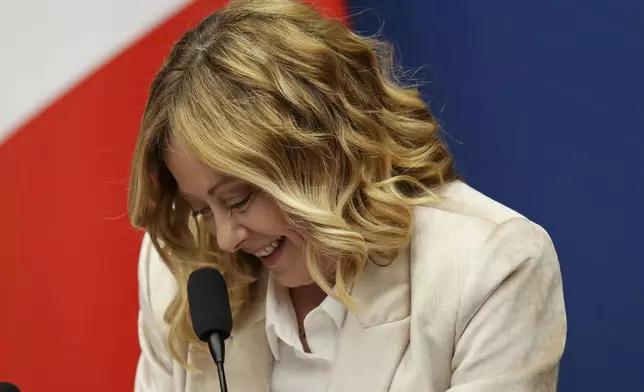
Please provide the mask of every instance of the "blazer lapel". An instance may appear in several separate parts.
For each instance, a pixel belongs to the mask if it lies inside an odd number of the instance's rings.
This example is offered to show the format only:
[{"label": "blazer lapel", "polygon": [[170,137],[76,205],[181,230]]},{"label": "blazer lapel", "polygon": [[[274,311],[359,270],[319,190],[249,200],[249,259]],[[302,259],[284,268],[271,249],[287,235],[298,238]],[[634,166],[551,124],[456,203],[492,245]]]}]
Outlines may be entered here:
[{"label": "blazer lapel", "polygon": [[396,370],[409,343],[410,313],[410,297],[409,252],[405,249],[389,266],[381,267],[369,263],[354,285],[352,295],[359,308],[357,314],[350,312],[347,316],[341,333],[338,351],[332,370],[327,391],[332,392],[353,392],[357,391],[384,392],[388,390]]},{"label": "blazer lapel", "polygon": [[[267,278],[268,274],[263,274],[256,286],[253,294],[255,299],[247,315],[241,323],[233,329],[231,336],[226,342],[226,350],[225,367],[228,389],[232,391],[261,392],[269,392],[271,381],[273,361],[273,357],[267,342],[265,330],[265,297]],[[192,350],[188,355],[188,363],[201,371],[200,374],[188,373],[185,391],[190,392],[207,392],[220,391],[217,369],[208,351],[204,350]]]}]

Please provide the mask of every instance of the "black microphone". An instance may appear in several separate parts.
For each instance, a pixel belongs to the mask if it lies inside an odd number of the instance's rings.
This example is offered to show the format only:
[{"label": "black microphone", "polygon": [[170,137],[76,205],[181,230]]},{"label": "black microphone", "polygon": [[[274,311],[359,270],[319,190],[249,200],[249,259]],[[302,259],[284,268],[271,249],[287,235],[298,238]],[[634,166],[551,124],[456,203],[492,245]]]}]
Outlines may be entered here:
[{"label": "black microphone", "polygon": [[227,386],[224,369],[225,346],[224,341],[230,336],[232,328],[232,317],[226,282],[220,272],[212,268],[202,268],[191,273],[188,282],[188,298],[193,329],[198,338],[203,342],[207,342],[212,356],[217,366],[221,392],[227,392]]},{"label": "black microphone", "polygon": [[20,392],[20,390],[14,385],[13,384],[4,382],[0,382],[0,392]]}]

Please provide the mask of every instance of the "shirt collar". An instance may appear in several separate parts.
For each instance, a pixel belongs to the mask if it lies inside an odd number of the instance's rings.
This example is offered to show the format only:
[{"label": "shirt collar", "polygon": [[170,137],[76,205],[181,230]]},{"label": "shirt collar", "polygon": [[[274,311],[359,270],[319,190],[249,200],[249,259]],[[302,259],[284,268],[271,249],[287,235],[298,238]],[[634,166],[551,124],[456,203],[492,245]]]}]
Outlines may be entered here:
[{"label": "shirt collar", "polygon": [[344,305],[333,298],[329,296],[327,296],[320,305],[320,309],[326,312],[333,320],[338,330],[342,330],[346,316],[347,310]]},{"label": "shirt collar", "polygon": [[[279,339],[277,329],[286,325],[297,326],[296,317],[289,294],[287,289],[277,283],[271,274],[269,274],[266,297],[266,334],[270,349],[275,359],[279,361]],[[342,330],[347,312],[346,307],[328,295],[314,311],[322,311],[328,314],[334,322],[338,330]]]},{"label": "shirt collar", "polygon": [[287,289],[276,283],[272,274],[269,274],[266,297],[266,334],[271,351],[275,359],[279,361],[278,337],[276,329],[283,325],[286,322],[295,322],[295,316],[288,293]]}]

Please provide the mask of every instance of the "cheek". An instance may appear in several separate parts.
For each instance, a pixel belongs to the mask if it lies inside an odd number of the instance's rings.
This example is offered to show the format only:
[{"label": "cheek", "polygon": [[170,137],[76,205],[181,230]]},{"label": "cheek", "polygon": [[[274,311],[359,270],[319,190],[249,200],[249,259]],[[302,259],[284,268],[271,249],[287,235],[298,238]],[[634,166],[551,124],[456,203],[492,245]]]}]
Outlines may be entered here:
[{"label": "cheek", "polygon": [[301,235],[291,230],[283,234],[287,237],[288,245],[288,250],[286,254],[289,259],[288,266],[290,273],[301,278],[304,277],[309,277],[309,273],[306,265],[305,242]]},{"label": "cheek", "polygon": [[284,234],[283,232],[289,228],[283,213],[273,201],[264,196],[258,196],[257,198],[240,219],[240,223],[243,223],[249,229],[255,232],[266,234]]},{"label": "cheek", "polygon": [[284,233],[284,234],[289,240],[293,246],[294,248],[298,249],[301,253],[302,257],[306,256],[305,255],[304,253],[305,249],[305,241],[302,235],[295,231],[291,229]]},{"label": "cheek", "polygon": [[216,230],[216,226],[213,219],[209,219],[204,221],[204,226],[208,233],[212,235],[214,237],[216,237],[217,233]]}]

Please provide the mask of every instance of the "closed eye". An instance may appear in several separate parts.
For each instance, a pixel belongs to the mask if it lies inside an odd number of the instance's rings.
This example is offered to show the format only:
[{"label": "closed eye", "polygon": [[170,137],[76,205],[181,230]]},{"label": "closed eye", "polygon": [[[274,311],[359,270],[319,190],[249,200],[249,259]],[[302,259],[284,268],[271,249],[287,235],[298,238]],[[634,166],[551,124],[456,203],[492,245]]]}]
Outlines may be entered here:
[{"label": "closed eye", "polygon": [[237,210],[242,209],[248,205],[253,193],[249,193],[245,198],[239,201],[228,206],[229,210]]},{"label": "closed eye", "polygon": [[212,216],[212,212],[210,208],[211,207],[204,207],[204,208],[194,211],[192,211],[191,215],[195,218],[200,217],[200,216],[206,219],[210,218]]}]

